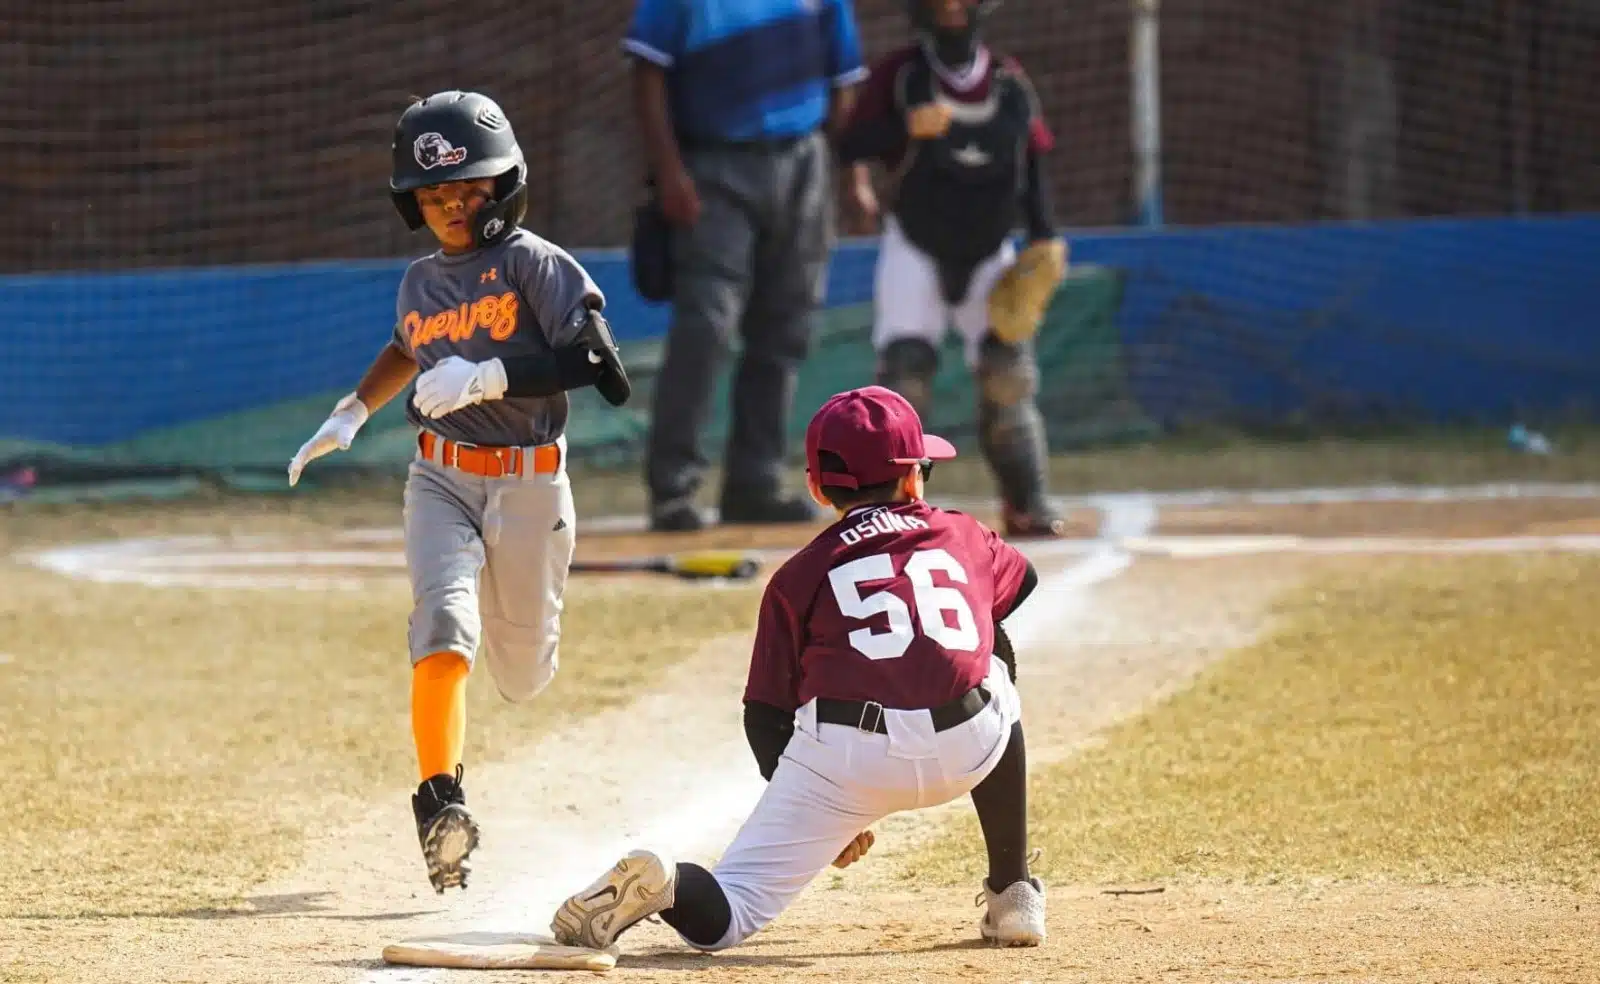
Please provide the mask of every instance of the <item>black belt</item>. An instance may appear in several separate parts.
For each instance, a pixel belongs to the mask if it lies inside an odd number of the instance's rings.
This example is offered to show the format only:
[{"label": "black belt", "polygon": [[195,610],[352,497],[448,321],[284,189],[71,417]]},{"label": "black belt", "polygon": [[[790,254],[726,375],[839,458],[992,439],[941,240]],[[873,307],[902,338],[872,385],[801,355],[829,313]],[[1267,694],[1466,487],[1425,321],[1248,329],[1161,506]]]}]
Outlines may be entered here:
[{"label": "black belt", "polygon": [[[865,732],[888,735],[888,731],[884,718],[884,707],[877,702],[840,700],[828,698],[817,698],[817,722],[850,726]],[[986,688],[980,685],[954,701],[927,711],[932,718],[935,732],[944,732],[969,721],[988,705],[990,694]]]}]

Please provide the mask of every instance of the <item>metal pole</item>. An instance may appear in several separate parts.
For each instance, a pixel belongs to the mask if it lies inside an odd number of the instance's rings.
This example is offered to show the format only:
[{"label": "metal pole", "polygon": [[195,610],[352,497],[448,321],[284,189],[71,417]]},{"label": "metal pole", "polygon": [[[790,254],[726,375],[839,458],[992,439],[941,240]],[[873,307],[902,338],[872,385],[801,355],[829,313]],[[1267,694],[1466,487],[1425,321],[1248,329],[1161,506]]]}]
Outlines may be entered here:
[{"label": "metal pole", "polygon": [[1130,30],[1131,129],[1135,176],[1134,193],[1138,225],[1154,228],[1164,224],[1161,164],[1161,114],[1159,72],[1159,0],[1132,0],[1132,19]]}]

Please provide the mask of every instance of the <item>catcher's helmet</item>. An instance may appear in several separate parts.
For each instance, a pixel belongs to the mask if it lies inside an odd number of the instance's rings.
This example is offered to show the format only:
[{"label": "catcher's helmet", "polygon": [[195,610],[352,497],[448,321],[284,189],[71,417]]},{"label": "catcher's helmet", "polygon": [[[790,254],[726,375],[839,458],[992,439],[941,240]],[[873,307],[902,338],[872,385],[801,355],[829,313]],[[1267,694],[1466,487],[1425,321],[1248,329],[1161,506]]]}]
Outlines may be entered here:
[{"label": "catcher's helmet", "polygon": [[[937,33],[933,12],[930,7],[930,0],[907,0],[907,12],[913,28],[917,33],[931,35]],[[975,35],[979,29],[982,19],[1000,5],[1001,0],[979,0],[970,7],[967,35]]]},{"label": "catcher's helmet", "polygon": [[507,236],[522,220],[527,207],[526,163],[508,120],[494,100],[477,93],[452,90],[434,94],[409,106],[396,124],[392,146],[393,168],[389,186],[394,204],[411,230],[421,228],[424,219],[413,194],[416,189],[446,182],[494,178],[493,198],[476,213],[474,233],[475,244],[481,246]]}]

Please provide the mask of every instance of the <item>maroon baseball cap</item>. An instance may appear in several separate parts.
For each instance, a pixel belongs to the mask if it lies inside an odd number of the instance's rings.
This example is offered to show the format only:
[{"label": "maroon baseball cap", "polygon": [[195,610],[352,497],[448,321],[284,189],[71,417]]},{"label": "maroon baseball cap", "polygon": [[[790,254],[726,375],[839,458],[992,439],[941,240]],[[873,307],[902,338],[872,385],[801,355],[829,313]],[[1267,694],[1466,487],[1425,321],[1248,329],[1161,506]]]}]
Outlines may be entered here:
[{"label": "maroon baseball cap", "polygon": [[[869,386],[836,394],[823,404],[811,420],[806,433],[807,468],[820,485],[859,488],[892,481],[906,474],[906,467],[927,460],[944,460],[956,457],[956,450],[946,439],[923,433],[921,419],[910,403],[894,391],[880,386]],[[846,473],[823,472],[819,460],[820,451],[832,452],[846,463]]]}]

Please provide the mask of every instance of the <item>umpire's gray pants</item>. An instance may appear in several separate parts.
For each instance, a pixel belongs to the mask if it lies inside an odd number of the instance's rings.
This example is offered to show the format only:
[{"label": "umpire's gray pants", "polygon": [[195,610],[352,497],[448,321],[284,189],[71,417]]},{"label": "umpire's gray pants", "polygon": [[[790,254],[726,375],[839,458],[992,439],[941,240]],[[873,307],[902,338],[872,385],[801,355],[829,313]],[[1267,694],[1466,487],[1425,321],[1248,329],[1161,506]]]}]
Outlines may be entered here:
[{"label": "umpire's gray pants", "polygon": [[662,367],[655,386],[645,475],[657,509],[694,496],[707,466],[700,440],[709,418],[715,379],[737,331],[744,346],[732,388],[731,424],[725,458],[725,490],[760,499],[778,493],[787,449],[787,426],[798,368],[808,351],[815,310],[822,300],[828,257],[833,239],[832,155],[821,133],[790,144],[695,148],[685,152],[685,163],[695,182],[702,207],[698,223],[675,231],[673,246],[675,299]]}]

